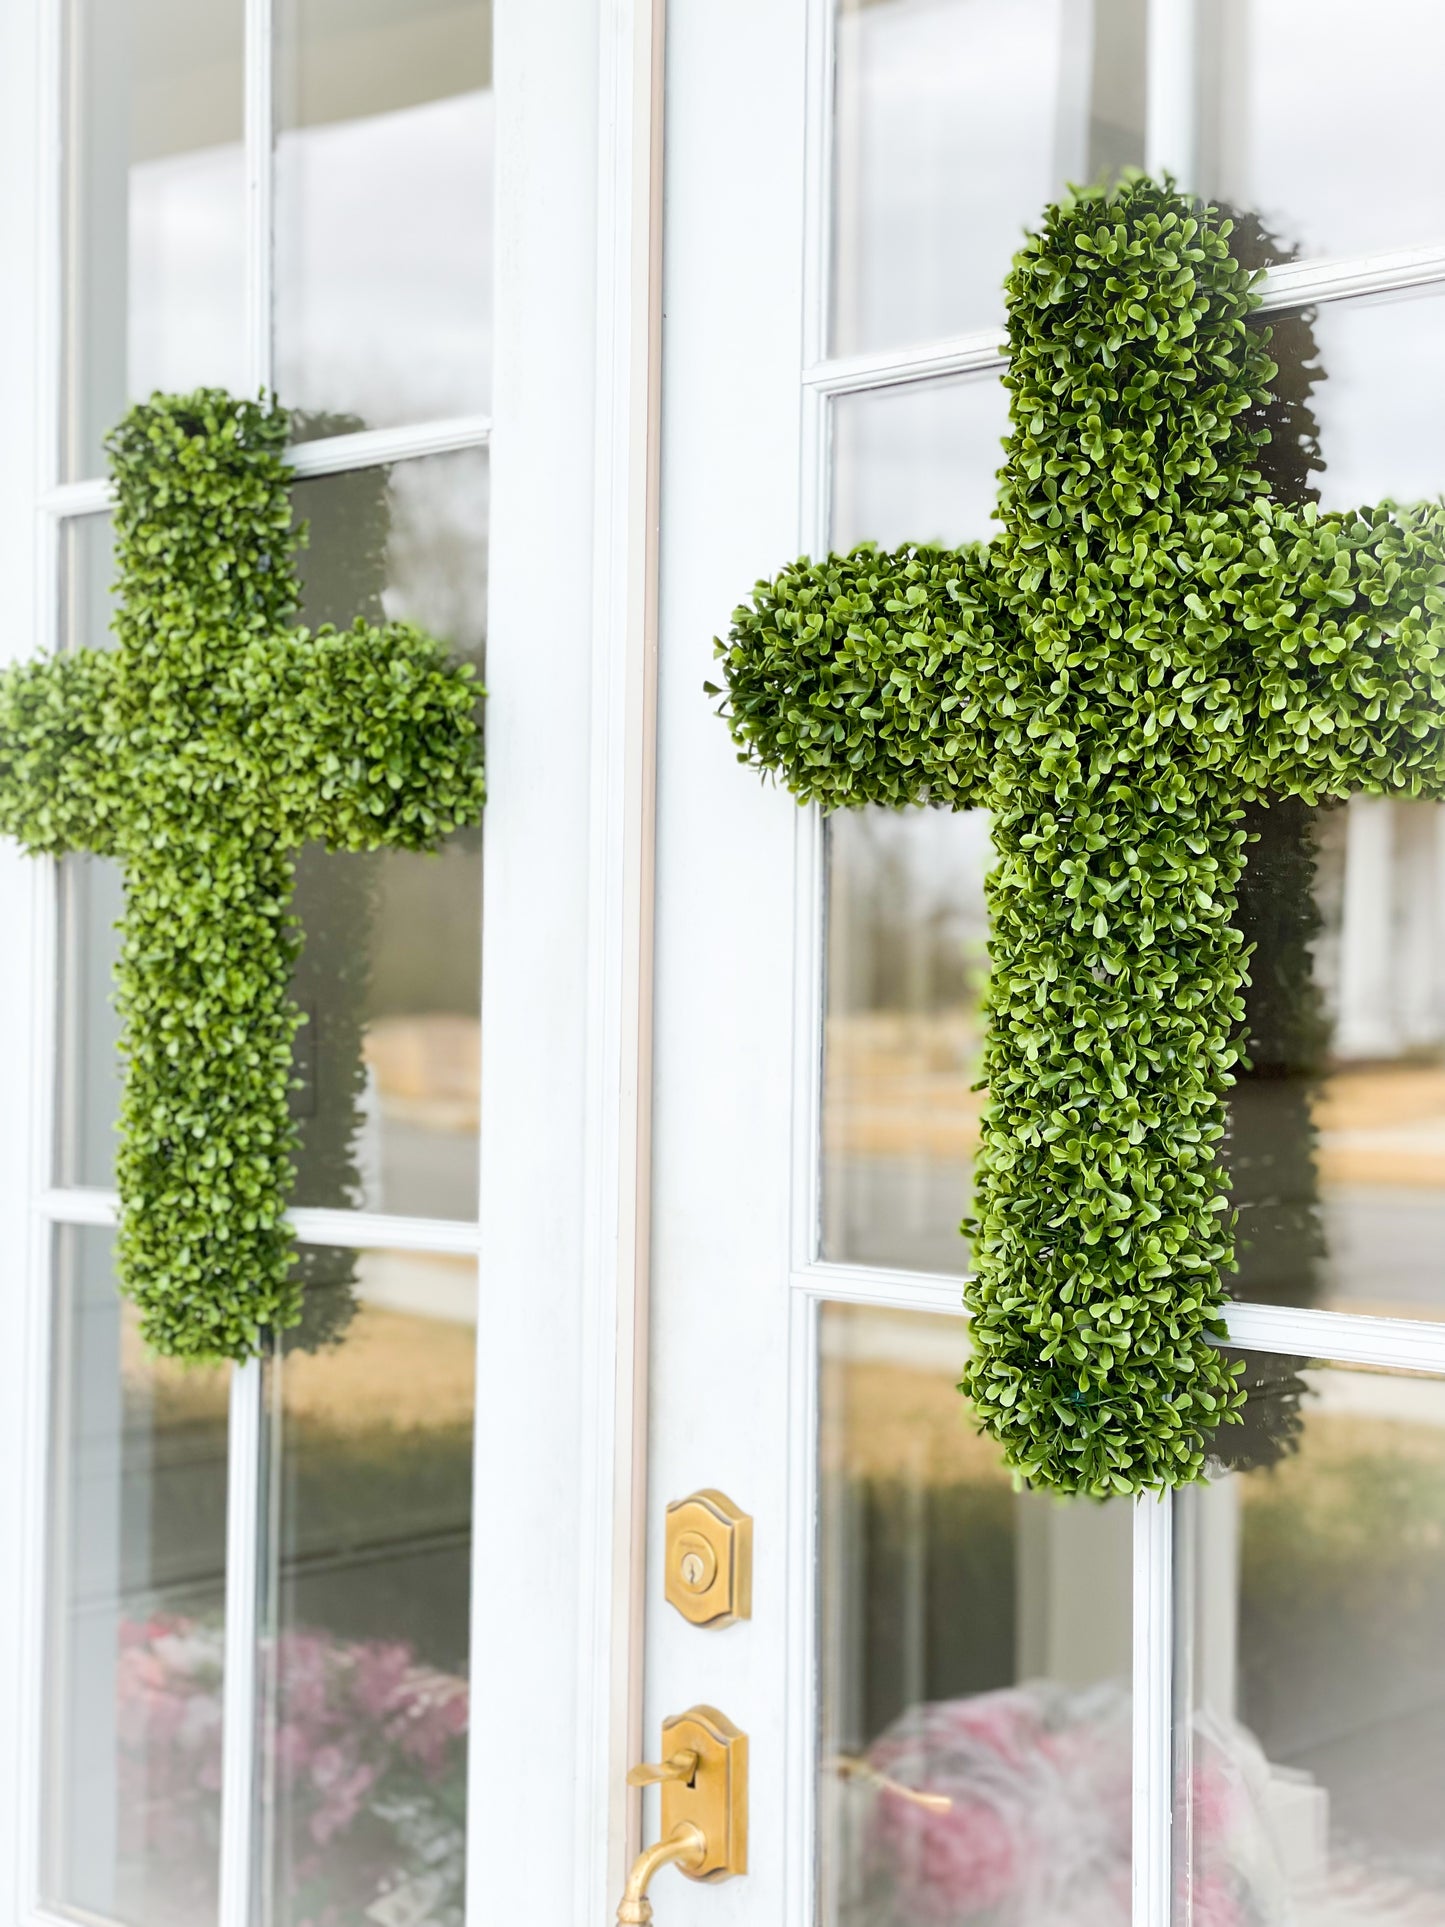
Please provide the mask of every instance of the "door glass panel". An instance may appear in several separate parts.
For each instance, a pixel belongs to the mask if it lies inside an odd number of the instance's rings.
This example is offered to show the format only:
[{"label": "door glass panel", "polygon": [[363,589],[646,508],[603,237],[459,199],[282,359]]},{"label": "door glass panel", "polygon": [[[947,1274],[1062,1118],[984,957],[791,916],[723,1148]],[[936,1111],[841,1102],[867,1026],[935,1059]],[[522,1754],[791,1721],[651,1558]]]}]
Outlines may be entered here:
[{"label": "door glass panel", "polygon": [[[990,858],[987,814],[870,809],[835,813],[828,823],[828,955],[823,1104],[822,1242],[825,1255],[835,1260],[943,1271],[961,1271],[967,1256],[957,1228],[968,1203],[981,1097],[974,1089],[981,1039],[979,1000],[987,963],[982,881]],[[834,543],[988,540],[1008,401],[1000,380],[992,375],[845,397],[835,404]]]},{"label": "door glass panel", "polygon": [[62,475],[68,480],[103,472],[101,439],[129,403],[157,388],[183,390],[205,383],[244,387],[245,174],[243,152],[243,0],[71,0],[66,12],[65,185]]},{"label": "door glass panel", "polygon": [[[294,906],[306,937],[292,991],[308,1019],[297,1040],[298,1204],[457,1218],[475,1216],[478,1184],[477,1115],[480,1067],[481,836],[476,828],[451,837],[440,853],[329,854],[314,846],[300,852]],[[413,618],[447,640],[461,657],[481,666],[486,625],[488,468],[486,450],[471,450],[301,483],[294,491],[298,515],[310,523],[310,542],[301,559],[306,622]],[[62,1183],[113,1184],[114,1128],[120,1086],[112,979],[123,893],[116,865],[75,856],[63,865],[60,1152]],[[67,529],[63,606],[78,627],[65,643],[106,644],[109,524],[92,516]]]},{"label": "door glass panel", "polygon": [[989,540],[992,533],[1003,438],[1008,432],[1007,393],[996,374],[924,383],[840,397],[833,405],[834,464],[830,543],[839,552],[867,540],[885,547],[906,543],[954,543]]},{"label": "door glass panel", "polygon": [[[1296,0],[1213,0],[1196,11],[1199,36],[1197,103],[1199,135],[1198,184],[1209,196],[1260,215],[1289,255],[1337,255],[1413,247],[1445,239],[1445,131],[1436,108],[1436,77],[1445,54],[1445,22],[1433,0],[1393,0],[1364,12],[1347,0],[1319,0],[1304,17]],[[1350,138],[1337,137],[1346,120]],[[1279,247],[1263,251],[1279,259]]]},{"label": "door glass panel", "polygon": [[1262,1927],[1368,1927],[1445,1917],[1445,1866],[1438,1818],[1445,1752],[1445,1382],[1256,1354],[1248,1356],[1246,1423],[1219,1434],[1223,1465],[1210,1484],[1180,1494],[1176,1540],[1179,1813],[1175,1829],[1179,1927],[1248,1920]]},{"label": "door glass panel", "polygon": [[[276,357],[278,389],[288,406],[314,413],[353,415],[369,428],[485,410],[490,395],[493,105],[489,0],[280,0],[276,8]],[[324,420],[300,423],[302,434],[327,432]]]},{"label": "door glass panel", "polygon": [[[1239,1221],[1239,1270],[1226,1283],[1241,1298],[1408,1316],[1440,1316],[1445,1296],[1445,807],[1414,800],[1362,798],[1312,811],[1288,800],[1250,812],[1251,849],[1238,920],[1256,951],[1246,998],[1253,1068],[1240,1071],[1226,1149]],[[829,824],[828,994],[824,1070],[823,1251],[836,1260],[954,1271],[967,1263],[957,1226],[968,1199],[968,1167],[977,1133],[978,992],[984,965],[983,879],[989,859],[982,815],[842,813]],[[1262,462],[1279,499],[1334,508],[1438,494],[1444,479],[1445,416],[1433,361],[1445,296],[1427,292],[1271,316],[1272,351],[1281,363]],[[993,377],[848,397],[836,406],[835,540],[986,537],[1005,396]]]},{"label": "door glass panel", "polygon": [[967,1261],[958,1223],[968,1207],[983,1093],[977,1090],[983,1032],[980,999],[988,967],[983,878],[992,857],[987,813],[895,813],[873,809],[835,813],[827,830],[829,907],[824,1109],[823,1252],[830,1260],[956,1273]]},{"label": "door glass panel", "polygon": [[978,1435],[954,1386],[968,1343],[961,1319],[826,1304],[820,1313],[820,1637],[819,1918],[825,1927],[1123,1927],[1130,1917],[1131,1505],[1016,1492],[995,1446]]},{"label": "door glass panel", "polygon": [[269,1918],[282,1927],[372,1921],[391,1927],[461,1927],[464,1871],[472,1421],[477,1301],[474,1262],[442,1255],[314,1248],[306,1253],[308,1320],[270,1369],[273,1452],[272,1580],[263,1655],[265,1690],[262,1801]]},{"label": "door glass panel", "polygon": [[219,1849],[228,1371],[151,1359],[140,1344],[134,1315],[115,1293],[110,1230],[69,1226],[57,1234],[48,1658],[44,1702],[45,1743],[43,1897],[59,1909],[126,1922],[132,1927],[200,1927],[217,1916]]},{"label": "door glass panel", "polygon": [[1023,231],[1066,185],[1144,161],[1145,0],[839,0],[836,25],[833,352],[848,355],[1003,322],[1002,283]]}]

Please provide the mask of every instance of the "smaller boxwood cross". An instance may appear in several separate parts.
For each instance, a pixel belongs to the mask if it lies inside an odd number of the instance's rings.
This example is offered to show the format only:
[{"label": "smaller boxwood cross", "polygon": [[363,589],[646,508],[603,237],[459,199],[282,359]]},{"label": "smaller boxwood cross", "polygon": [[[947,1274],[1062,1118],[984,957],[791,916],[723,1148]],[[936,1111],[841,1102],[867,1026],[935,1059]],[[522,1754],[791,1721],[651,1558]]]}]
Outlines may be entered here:
[{"label": "smaller boxwood cross", "polygon": [[1251,275],[1230,255],[1228,221],[1141,176],[1051,207],[1016,259],[1008,283],[1010,424],[994,542],[949,550],[914,545],[796,562],[739,609],[721,654],[739,759],[779,772],[802,801],[989,808],[998,858],[987,885],[991,924],[985,1107],[972,1230],[976,1274],[964,1290],[972,1331],[963,1389],[1025,1480],[1101,1496],[1174,1486],[1202,1475],[1210,1430],[1239,1414],[1238,1370],[1222,1357],[1222,1274],[1233,1262],[1232,1228],[1220,1160],[1225,1096],[1238,1055],[1246,952],[1233,917],[1245,856],[1244,806],[1287,793],[1310,803],[1359,791],[1445,797],[1445,507],[1378,507],[1328,514],[1275,501],[1254,464],[1273,368]]},{"label": "smaller boxwood cross", "polygon": [[123,865],[126,896],[117,978],[125,1067],[117,1171],[121,1208],[117,1261],[121,1286],[139,1305],[143,1335],[157,1351],[199,1359],[243,1359],[301,1316],[285,1207],[294,1175],[293,1036],[301,1019],[287,992],[300,935],[289,909],[296,848],[314,838],[333,849],[434,848],[448,832],[479,817],[485,793],[472,669],[449,663],[441,645],[405,622],[312,632],[291,626],[299,596],[283,408],[202,391],[136,406],[109,438],[119,582],[115,651],[85,649],[11,667],[0,678],[0,827],[37,854],[89,850]]}]

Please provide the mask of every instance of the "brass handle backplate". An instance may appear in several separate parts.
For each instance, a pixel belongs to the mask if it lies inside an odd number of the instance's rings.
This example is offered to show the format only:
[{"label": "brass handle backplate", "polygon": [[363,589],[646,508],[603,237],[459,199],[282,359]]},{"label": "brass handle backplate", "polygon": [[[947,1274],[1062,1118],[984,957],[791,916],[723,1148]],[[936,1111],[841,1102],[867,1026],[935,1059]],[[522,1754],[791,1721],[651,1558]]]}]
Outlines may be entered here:
[{"label": "brass handle backplate", "polygon": [[748,1840],[748,1738],[714,1707],[699,1705],[662,1723],[662,1764],[637,1766],[628,1775],[630,1785],[659,1784],[661,1799],[661,1838],[635,1860],[617,1916],[619,1927],[644,1927],[654,1918],[648,1891],[653,1876],[665,1865],[674,1864],[691,1879],[712,1883],[746,1872]]}]

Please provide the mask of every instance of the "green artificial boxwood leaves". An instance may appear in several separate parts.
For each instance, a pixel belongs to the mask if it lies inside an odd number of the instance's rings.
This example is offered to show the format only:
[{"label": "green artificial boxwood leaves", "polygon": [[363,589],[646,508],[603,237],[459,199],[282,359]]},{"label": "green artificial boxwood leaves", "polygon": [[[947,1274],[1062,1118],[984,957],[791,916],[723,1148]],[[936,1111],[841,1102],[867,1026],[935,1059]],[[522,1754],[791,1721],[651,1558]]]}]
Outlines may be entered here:
[{"label": "green artificial boxwood leaves", "polygon": [[136,406],[109,438],[120,584],[114,653],[89,650],[14,666],[0,676],[0,828],[37,853],[90,849],[125,868],[126,906],[117,979],[126,1072],[118,1154],[120,1283],[140,1308],[144,1336],[158,1351],[198,1359],[244,1359],[302,1314],[286,1212],[297,1132],[288,1110],[298,1013],[287,991],[301,936],[289,909],[296,848],[313,838],[334,849],[433,849],[453,829],[478,819],[484,796],[476,682],[433,640],[405,622],[310,632],[290,626],[299,602],[283,408],[204,391]]},{"label": "green artificial boxwood leaves", "polygon": [[1222,1276],[1233,1264],[1233,1229],[1221,1163],[1225,1095],[1238,1059],[1247,955],[1234,918],[1246,851],[1245,807],[1281,793],[1310,803],[1359,791],[1445,796],[1445,508],[1381,506],[1335,515],[1274,500],[1256,465],[1273,368],[1251,275],[1229,253],[1230,222],[1163,185],[1137,176],[1050,207],[1008,277],[1010,429],[994,541],[950,552],[913,545],[796,562],[737,611],[722,657],[730,728],[744,760],[778,772],[800,799],[836,806],[985,805],[994,815],[985,1110],[972,1233],[977,1272],[966,1288],[973,1342],[963,1386],[1015,1470],[1032,1483],[1102,1496],[1175,1486],[1202,1476],[1210,1432],[1239,1415],[1238,1370],[1222,1360]]}]

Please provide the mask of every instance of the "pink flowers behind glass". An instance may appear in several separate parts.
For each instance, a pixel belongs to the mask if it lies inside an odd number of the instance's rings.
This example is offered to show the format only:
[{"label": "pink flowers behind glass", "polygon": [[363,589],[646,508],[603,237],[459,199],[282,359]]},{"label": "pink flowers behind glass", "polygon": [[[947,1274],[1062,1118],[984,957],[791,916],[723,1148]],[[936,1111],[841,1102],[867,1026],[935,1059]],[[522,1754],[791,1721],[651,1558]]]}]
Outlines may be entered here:
[{"label": "pink flowers behind glass", "polygon": [[[265,1768],[274,1790],[281,1880],[295,1921],[349,1920],[403,1887],[425,1885],[427,1903],[418,1918],[448,1923],[460,1913],[468,1691],[465,1680],[419,1662],[402,1641],[339,1641],[321,1631],[284,1632],[262,1657],[273,1683],[274,1718]],[[188,1859],[213,1880],[219,1831],[223,1635],[219,1624],[159,1616],[122,1625],[117,1677],[122,1832],[173,1860]]]}]

